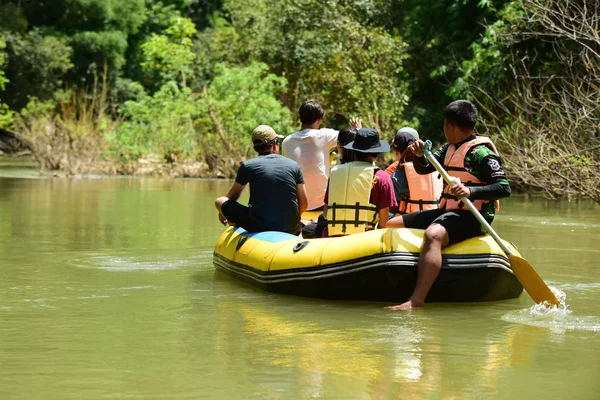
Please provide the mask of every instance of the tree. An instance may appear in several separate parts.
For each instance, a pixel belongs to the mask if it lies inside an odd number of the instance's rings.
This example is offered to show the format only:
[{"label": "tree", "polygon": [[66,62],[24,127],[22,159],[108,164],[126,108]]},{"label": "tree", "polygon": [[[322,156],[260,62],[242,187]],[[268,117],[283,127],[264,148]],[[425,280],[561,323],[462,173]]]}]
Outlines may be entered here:
[{"label": "tree", "polygon": [[100,73],[106,64],[112,74],[118,75],[124,65],[128,36],[136,33],[143,22],[145,17],[145,0],[47,0],[42,2],[34,0],[20,0],[12,2],[19,5],[30,29],[37,27],[51,28],[56,34],[68,37],[68,41],[73,50],[72,57],[73,67],[69,78],[80,83],[89,82],[95,73]]},{"label": "tree", "polygon": [[109,135],[113,154],[128,160],[135,160],[144,155],[155,154],[168,161],[196,156],[199,146],[199,138],[195,130],[193,121],[207,112],[203,102],[187,88],[180,88],[176,82],[171,81],[162,86],[160,90],[152,95],[144,95],[139,101],[127,101],[121,111],[126,119],[117,130]]},{"label": "tree", "polygon": [[600,107],[598,102],[600,67],[600,35],[597,28],[599,10],[595,1],[583,0],[520,0],[507,5],[500,13],[500,19],[488,28],[481,42],[474,45],[474,58],[463,63],[463,74],[453,89],[462,95],[471,97],[481,108],[484,133],[498,136],[497,143],[506,161],[506,167],[515,186],[523,190],[541,190],[553,197],[585,195],[600,203],[600,173],[597,167],[600,163]]},{"label": "tree", "polygon": [[[3,67],[5,60],[5,56],[4,51],[6,44],[4,37],[0,33],[0,92],[5,89],[5,85],[8,81],[5,77],[4,71],[1,68]],[[0,128],[7,128],[11,126],[12,122],[12,113],[8,106],[0,101]]]},{"label": "tree", "polygon": [[4,71],[8,80],[4,92],[0,93],[0,98],[14,110],[19,110],[27,104],[29,95],[47,99],[52,97],[56,90],[63,87],[65,74],[72,68],[71,58],[72,52],[66,37],[47,27],[31,27],[24,12],[24,8],[12,2],[0,3],[0,30],[6,42]]},{"label": "tree", "polygon": [[292,2],[281,0],[266,2],[255,0],[246,1],[229,0],[224,3],[224,19],[217,18],[210,32],[210,39],[201,38],[206,45],[199,58],[211,62],[216,57],[222,57],[229,62],[236,64],[257,60],[266,63],[276,75],[285,76],[288,81],[288,88],[282,100],[287,107],[295,112],[303,101],[310,98],[320,101],[333,117],[339,119],[338,123],[347,123],[349,116],[360,114],[375,126],[390,133],[402,122],[403,109],[408,99],[408,93],[403,82],[404,72],[402,65],[406,56],[401,38],[393,37],[380,28],[372,25],[357,10],[376,3],[372,1],[308,0],[299,0]]},{"label": "tree", "polygon": [[375,17],[380,20],[387,31],[395,35],[400,35],[408,45],[407,52],[410,56],[403,65],[410,73],[405,76],[411,94],[406,111],[406,119],[416,118],[421,121],[423,135],[443,139],[443,110],[448,103],[456,98],[455,94],[447,91],[460,75],[460,66],[463,60],[472,57],[471,44],[478,41],[488,25],[496,20],[495,8],[502,7],[506,0],[482,0],[478,1],[466,0],[384,0],[378,5],[379,15]]},{"label": "tree", "polygon": [[[216,75],[212,82],[199,93],[193,91],[188,87],[181,88],[175,81],[168,82],[152,95],[144,95],[139,101],[127,101],[122,111],[125,120],[119,129],[109,137],[113,149],[112,153],[124,159],[136,159],[143,155],[156,154],[166,160],[173,161],[187,159],[203,158],[212,160],[235,160],[251,154],[249,135],[256,126],[262,124],[269,124],[279,132],[286,132],[290,130],[291,119],[289,111],[276,98],[286,88],[286,79],[267,73],[268,66],[256,62],[246,67],[230,67],[220,64],[216,66]],[[232,169],[223,172],[226,176],[236,172],[231,163]]]},{"label": "tree", "polygon": [[117,0],[47,0],[42,2],[31,0],[9,0],[0,4],[0,30],[4,31],[7,44],[7,61],[6,74],[10,82],[3,96],[13,109],[21,109],[27,102],[28,95],[46,99],[52,97],[56,90],[65,86],[88,86],[108,67],[111,83],[120,75],[126,61],[125,57],[129,35],[136,33],[145,18],[144,8],[145,0],[129,0],[124,2]]},{"label": "tree", "polygon": [[35,29],[22,34],[7,33],[7,61],[6,72],[10,81],[1,97],[15,110],[19,110],[26,105],[30,96],[46,99],[52,98],[57,90],[64,88],[64,76],[72,68],[71,57],[71,49],[66,42],[65,38],[46,34],[41,30]]},{"label": "tree", "polygon": [[270,125],[280,134],[289,133],[291,129],[291,118],[290,111],[282,105],[278,98],[287,89],[287,79],[268,72],[268,65],[261,63],[253,63],[246,67],[229,67],[224,64],[218,64],[215,70],[217,75],[204,91],[205,100],[209,110],[210,120],[203,123],[205,136],[208,132],[216,133],[224,146],[230,150],[242,148],[245,156],[252,154],[249,138],[249,134],[259,125],[264,124]]},{"label": "tree", "polygon": [[187,87],[187,79],[192,71],[191,67],[196,55],[191,51],[192,43],[192,36],[196,34],[196,30],[194,25],[190,19],[184,18],[175,18],[166,30],[164,35],[152,34],[151,38],[141,46],[143,52],[146,60],[141,65],[146,70],[154,70],[159,71],[164,80],[167,81],[175,79],[179,76],[182,87]]}]

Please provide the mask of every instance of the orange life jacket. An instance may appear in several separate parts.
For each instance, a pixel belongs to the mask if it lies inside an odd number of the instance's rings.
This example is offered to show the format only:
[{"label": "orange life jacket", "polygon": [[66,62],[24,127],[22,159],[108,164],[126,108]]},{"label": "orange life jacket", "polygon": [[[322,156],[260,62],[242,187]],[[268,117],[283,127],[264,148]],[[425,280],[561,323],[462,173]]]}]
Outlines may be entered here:
[{"label": "orange life jacket", "polygon": [[409,197],[401,194],[398,200],[398,212],[402,214],[423,210],[437,209],[439,206],[439,202],[443,187],[443,180],[439,179],[436,172],[423,175],[417,173],[414,168],[413,162],[406,162],[398,166],[398,170],[403,166],[409,190]]},{"label": "orange life jacket", "polygon": [[[484,144],[498,154],[497,150],[494,145],[488,137],[478,136],[476,138],[464,143],[457,149],[454,144],[450,144],[447,149],[444,161],[444,167],[450,176],[455,178],[459,178],[460,182],[468,186],[474,186],[488,184],[482,181],[465,169],[465,158],[469,150],[474,146]],[[445,182],[440,204],[440,208],[445,208],[446,210],[455,209],[462,209],[466,206],[457,197],[451,194],[449,185]],[[478,210],[482,210],[483,205],[493,200],[473,200],[472,202]],[[496,209],[499,209],[499,202],[495,199]]]}]

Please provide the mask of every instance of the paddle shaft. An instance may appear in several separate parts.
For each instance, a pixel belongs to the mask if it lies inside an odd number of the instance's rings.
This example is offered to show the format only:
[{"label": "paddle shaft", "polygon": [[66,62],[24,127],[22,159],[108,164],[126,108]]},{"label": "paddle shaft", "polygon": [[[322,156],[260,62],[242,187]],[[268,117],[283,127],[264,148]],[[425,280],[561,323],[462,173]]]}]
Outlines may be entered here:
[{"label": "paddle shaft", "polygon": [[[509,258],[513,253],[504,243],[498,235],[473,204],[467,197],[462,197],[460,199],[477,219],[485,228],[490,235],[498,244]],[[436,169],[441,175],[444,180],[451,186],[455,185],[453,178],[449,176],[445,169],[440,164],[428,148],[433,144],[428,139],[425,143],[424,155],[432,165],[433,164]]]}]

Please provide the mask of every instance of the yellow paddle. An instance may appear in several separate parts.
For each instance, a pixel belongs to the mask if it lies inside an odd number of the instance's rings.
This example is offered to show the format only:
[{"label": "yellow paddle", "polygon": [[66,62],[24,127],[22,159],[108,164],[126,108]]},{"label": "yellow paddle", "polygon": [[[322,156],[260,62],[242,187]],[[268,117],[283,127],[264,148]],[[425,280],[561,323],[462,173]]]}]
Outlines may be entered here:
[{"label": "yellow paddle", "polygon": [[[540,276],[526,260],[514,254],[504,243],[491,226],[483,217],[468,198],[464,197],[460,199],[468,208],[471,212],[498,244],[508,257],[511,265],[512,270],[515,275],[532,299],[538,304],[545,301],[553,305],[558,305],[559,301]],[[428,139],[425,143],[424,155],[434,166],[448,184],[454,186],[454,181],[434,157],[430,150],[432,143]]]}]

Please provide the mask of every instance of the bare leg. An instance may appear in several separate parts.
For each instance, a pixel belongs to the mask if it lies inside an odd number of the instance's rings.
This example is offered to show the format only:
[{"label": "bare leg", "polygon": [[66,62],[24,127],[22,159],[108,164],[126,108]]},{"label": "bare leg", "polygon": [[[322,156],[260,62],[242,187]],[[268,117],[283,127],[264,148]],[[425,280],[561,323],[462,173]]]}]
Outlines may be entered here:
[{"label": "bare leg", "polygon": [[404,227],[403,217],[401,215],[390,219],[389,219],[385,225],[385,228],[400,228]]},{"label": "bare leg", "polygon": [[224,203],[230,199],[227,197],[220,197],[215,200],[215,207],[217,208],[219,221],[224,225],[231,224],[222,213],[221,208]]},{"label": "bare leg", "polygon": [[419,257],[418,266],[418,274],[415,288],[408,301],[399,305],[386,308],[393,310],[407,310],[416,307],[423,307],[426,297],[441,269],[442,261],[441,249],[448,245],[449,240],[447,232],[445,228],[438,224],[433,224],[428,227],[424,235],[424,243]]},{"label": "bare leg", "polygon": [[219,212],[220,214],[221,212],[221,206],[230,198],[228,198],[224,196],[222,197],[220,197],[215,200],[215,206]]}]

